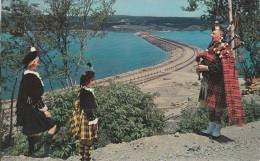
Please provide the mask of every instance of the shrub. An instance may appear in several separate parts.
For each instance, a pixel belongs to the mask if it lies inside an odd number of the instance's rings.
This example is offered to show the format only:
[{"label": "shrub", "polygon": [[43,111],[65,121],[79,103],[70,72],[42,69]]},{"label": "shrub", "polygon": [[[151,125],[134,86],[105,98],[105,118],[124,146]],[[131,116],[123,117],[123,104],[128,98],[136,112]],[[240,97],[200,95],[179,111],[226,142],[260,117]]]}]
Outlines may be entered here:
[{"label": "shrub", "polygon": [[200,131],[206,127],[208,123],[209,120],[208,115],[208,109],[204,107],[205,108],[200,107],[198,108],[186,108],[181,111],[181,114],[180,121],[178,124],[178,129],[177,131],[185,133],[186,132],[196,132],[196,133]]},{"label": "shrub", "polygon": [[14,146],[12,148],[8,149],[7,150],[10,155],[18,155],[26,153],[28,148],[27,139],[27,137],[21,133],[19,132],[15,135],[14,140]]},{"label": "shrub", "polygon": [[99,126],[101,130],[100,131],[101,140],[100,145],[104,141],[107,143],[117,143],[134,140],[142,137],[149,136],[159,133],[163,129],[164,125],[164,117],[163,113],[158,110],[155,105],[153,101],[153,95],[143,93],[138,87],[133,85],[117,84],[111,84],[110,86],[99,88],[97,91],[97,101],[99,105],[98,116],[101,118]]},{"label": "shrub", "polygon": [[[206,108],[187,108],[181,111],[181,118],[179,124],[178,131],[183,132],[194,132],[196,133],[206,128],[209,120],[208,115],[208,109]],[[253,101],[253,103],[251,100],[251,102],[244,100],[244,109],[245,113],[244,118],[244,122],[247,123],[260,120],[260,106]],[[228,118],[226,110],[224,110],[222,125],[223,126],[229,125],[228,124]]]},{"label": "shrub", "polygon": [[256,102],[250,102],[252,103],[245,101],[244,100],[245,113],[245,117],[244,119],[246,123],[254,121],[256,121],[260,120],[260,105],[255,103]]}]

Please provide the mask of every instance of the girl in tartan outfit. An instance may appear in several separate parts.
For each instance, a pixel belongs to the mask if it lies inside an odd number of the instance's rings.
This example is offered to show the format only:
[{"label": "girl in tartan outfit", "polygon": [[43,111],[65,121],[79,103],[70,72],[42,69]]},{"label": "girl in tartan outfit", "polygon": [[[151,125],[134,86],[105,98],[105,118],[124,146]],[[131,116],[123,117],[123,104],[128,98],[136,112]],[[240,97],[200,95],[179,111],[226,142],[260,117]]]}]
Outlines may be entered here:
[{"label": "girl in tartan outfit", "polygon": [[[97,132],[98,128],[97,124],[98,120],[96,117],[96,113],[97,105],[95,100],[94,89],[93,91],[94,82],[94,78],[95,74],[94,71],[85,71],[81,76],[80,81],[80,85],[81,89],[80,90],[79,99],[75,104],[75,108],[79,110],[79,115],[74,115],[74,117],[79,117],[75,119],[72,118],[72,122],[74,120],[78,120],[79,127],[77,135],[80,142],[80,155],[82,156],[81,160],[84,161],[89,161],[91,160],[90,151],[92,146],[97,139]],[[75,128],[72,128],[72,133],[74,133]]]},{"label": "girl in tartan outfit", "polygon": [[[212,43],[206,51],[197,55],[197,60],[201,58],[206,59],[211,63],[206,65],[200,64],[197,68],[197,72],[203,72],[203,78],[205,75],[207,82],[207,91],[202,93],[205,93],[204,100],[206,103],[206,105],[209,109],[209,121],[207,129],[202,131],[202,134],[210,135],[216,138],[220,136],[221,123],[223,112],[225,107],[227,107],[227,112],[230,124],[237,124],[242,125],[244,112],[242,107],[241,98],[239,90],[238,77],[237,72],[235,68],[235,63],[233,53],[228,44],[222,42],[223,38],[223,32],[219,29],[217,29],[212,32]],[[203,100],[200,96],[200,100]]]}]

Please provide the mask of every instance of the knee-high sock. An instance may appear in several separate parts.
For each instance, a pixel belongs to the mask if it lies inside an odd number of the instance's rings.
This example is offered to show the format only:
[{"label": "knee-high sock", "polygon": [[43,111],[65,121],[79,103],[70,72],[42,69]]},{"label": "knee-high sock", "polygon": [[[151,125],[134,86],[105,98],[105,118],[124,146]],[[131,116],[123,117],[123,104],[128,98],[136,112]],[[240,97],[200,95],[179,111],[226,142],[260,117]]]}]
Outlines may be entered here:
[{"label": "knee-high sock", "polygon": [[86,161],[90,161],[91,159],[91,155],[90,151],[91,151],[92,144],[91,144],[86,140],[81,140],[80,143],[80,155],[82,156],[81,160]]},{"label": "knee-high sock", "polygon": [[28,148],[29,152],[28,150],[29,154],[33,154],[35,151],[35,147],[34,147],[36,142],[36,138],[33,136],[27,136],[28,143],[29,145],[29,150]]},{"label": "knee-high sock", "polygon": [[80,147],[79,152],[82,158],[84,158],[84,153],[85,147],[83,143],[80,143],[80,145],[79,149]]},{"label": "knee-high sock", "polygon": [[210,122],[215,122],[215,110],[209,110],[209,118]]},{"label": "knee-high sock", "polygon": [[91,153],[90,155],[91,146],[87,144],[86,146],[85,144],[84,153],[84,158],[88,161],[92,160],[91,159]]}]

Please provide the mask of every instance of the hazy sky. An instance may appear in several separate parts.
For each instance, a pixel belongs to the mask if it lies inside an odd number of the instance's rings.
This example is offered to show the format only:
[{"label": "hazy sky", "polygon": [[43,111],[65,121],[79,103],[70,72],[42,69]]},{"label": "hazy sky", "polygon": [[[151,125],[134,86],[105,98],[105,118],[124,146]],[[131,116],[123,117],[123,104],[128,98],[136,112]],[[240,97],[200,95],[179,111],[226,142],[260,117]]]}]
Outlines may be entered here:
[{"label": "hazy sky", "polygon": [[[116,3],[114,4],[114,8],[116,11],[115,15],[122,15],[143,16],[152,16],[165,17],[163,16],[172,17],[198,17],[203,13],[202,10],[194,12],[186,12],[181,9],[182,6],[186,6],[187,4],[187,0],[116,0]],[[31,2],[35,2],[40,4],[43,8],[45,8],[43,0],[30,0]],[[5,0],[5,2],[10,3],[10,0]]]},{"label": "hazy sky", "polygon": [[180,17],[198,17],[203,13],[202,11],[190,12],[186,12],[181,9],[181,6],[186,6],[187,4],[187,0],[116,0],[114,7],[115,10],[117,15],[124,15],[145,16],[159,16]]}]

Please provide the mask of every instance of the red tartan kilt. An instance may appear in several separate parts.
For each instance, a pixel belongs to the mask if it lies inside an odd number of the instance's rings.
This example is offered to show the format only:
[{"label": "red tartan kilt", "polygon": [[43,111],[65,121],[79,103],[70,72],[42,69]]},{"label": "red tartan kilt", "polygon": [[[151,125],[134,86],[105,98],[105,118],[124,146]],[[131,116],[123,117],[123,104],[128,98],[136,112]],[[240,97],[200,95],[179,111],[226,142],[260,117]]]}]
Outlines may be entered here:
[{"label": "red tartan kilt", "polygon": [[208,81],[208,85],[207,102],[207,107],[213,110],[218,109],[223,109],[225,106],[225,92],[224,88],[223,83],[219,83],[217,85],[216,82],[210,81]]}]

